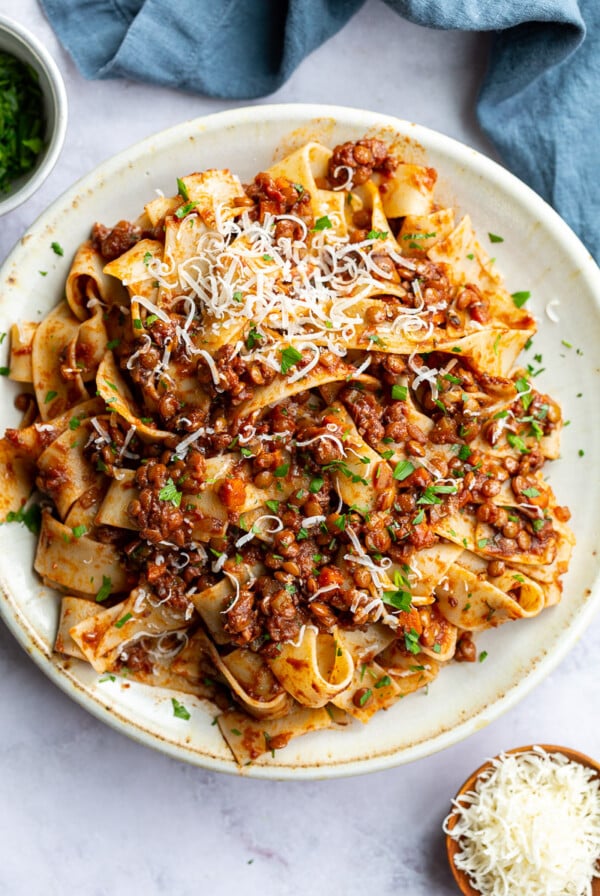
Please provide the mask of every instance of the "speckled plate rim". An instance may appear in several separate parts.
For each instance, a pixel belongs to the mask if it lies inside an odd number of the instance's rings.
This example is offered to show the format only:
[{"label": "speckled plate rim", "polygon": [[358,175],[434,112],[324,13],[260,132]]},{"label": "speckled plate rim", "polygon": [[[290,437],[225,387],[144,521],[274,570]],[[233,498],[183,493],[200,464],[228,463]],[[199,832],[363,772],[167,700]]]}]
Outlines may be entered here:
[{"label": "speckled plate rim", "polygon": [[[414,742],[407,748],[385,750],[363,759],[333,759],[329,762],[305,764],[286,764],[284,751],[275,765],[251,765],[240,769],[234,762],[207,752],[199,753],[182,743],[171,740],[135,722],[87,688],[49,651],[9,592],[5,581],[0,579],[0,615],[18,642],[48,677],[86,710],[121,733],[170,756],[209,769],[241,776],[278,780],[304,780],[339,777],[378,771],[420,759],[451,746],[475,732],[511,708],[541,682],[564,658],[590,622],[600,601],[600,578],[597,574],[582,605],[552,649],[533,659],[527,674],[485,708],[433,737]],[[490,182],[510,199],[526,207],[564,247],[573,263],[579,267],[600,313],[600,272],[589,252],[566,224],[546,202],[507,170],[475,150],[433,130],[394,117],[348,107],[305,104],[287,104],[243,107],[187,121],[151,136],[105,161],[62,194],[34,223],[6,259],[0,271],[0,283],[6,278],[11,267],[18,265],[21,246],[33,235],[43,231],[59,211],[115,172],[140,160],[148,153],[162,150],[179,141],[248,123],[291,120],[301,127],[320,119],[328,119],[366,131],[376,128],[391,129],[432,151],[438,150],[456,162],[467,166],[483,180]]]}]

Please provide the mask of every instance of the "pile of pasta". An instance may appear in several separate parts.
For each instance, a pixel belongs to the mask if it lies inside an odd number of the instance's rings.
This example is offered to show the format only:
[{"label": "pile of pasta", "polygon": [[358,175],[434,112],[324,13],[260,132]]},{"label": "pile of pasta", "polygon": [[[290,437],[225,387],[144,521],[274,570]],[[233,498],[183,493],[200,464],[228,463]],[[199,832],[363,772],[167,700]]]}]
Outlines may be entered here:
[{"label": "pile of pasta", "polygon": [[177,179],[177,195],[152,199],[136,223],[98,232],[77,250],[66,283],[66,297],[40,323],[18,322],[11,329],[10,378],[22,384],[23,423],[0,441],[3,519],[22,519],[36,485],[42,521],[34,567],[45,583],[63,594],[55,651],[91,664],[100,675],[119,675],[176,692],[174,715],[189,720],[183,694],[196,694],[217,717],[220,730],[240,765],[281,748],[295,735],[368,718],[431,682],[451,659],[474,660],[472,634],[511,620],[529,619],[559,601],[574,539],[542,469],[559,454],[561,412],[556,402],[536,390],[530,371],[515,366],[536,322],[511,296],[474,234],[470,219],[434,202],[435,170],[396,159],[394,149],[366,139],[335,150],[310,142],[257,177],[249,189],[227,170],[209,170]]}]

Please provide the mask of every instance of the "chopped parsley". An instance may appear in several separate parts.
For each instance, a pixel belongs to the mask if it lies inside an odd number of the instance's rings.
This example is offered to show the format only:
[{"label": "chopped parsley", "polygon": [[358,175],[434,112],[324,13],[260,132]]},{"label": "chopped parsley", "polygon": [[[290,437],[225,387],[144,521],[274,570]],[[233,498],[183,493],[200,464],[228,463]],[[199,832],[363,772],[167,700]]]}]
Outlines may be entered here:
[{"label": "chopped parsley", "polygon": [[279,500],[272,499],[265,502],[266,507],[274,514],[278,514],[279,508]]},{"label": "chopped parsley", "polygon": [[399,481],[403,481],[405,479],[413,473],[415,469],[414,465],[408,460],[401,460],[396,466],[393,473],[393,478]]},{"label": "chopped parsley", "polygon": [[402,237],[403,240],[422,240],[426,239],[435,238],[437,234],[436,232],[416,232],[407,234]]},{"label": "chopped parsley", "polygon": [[169,478],[165,486],[160,491],[158,495],[159,499],[163,501],[170,501],[175,507],[179,507],[181,503],[182,494],[177,488],[172,478]]},{"label": "chopped parsley", "polygon": [[410,610],[412,603],[412,597],[409,591],[399,589],[392,591],[383,591],[383,602],[394,607],[399,610],[406,612]]},{"label": "chopped parsley", "polygon": [[284,375],[302,359],[302,354],[297,349],[290,345],[281,351],[281,373]]},{"label": "chopped parsley", "polygon": [[186,186],[183,180],[177,177],[177,185],[178,193],[184,200],[189,201],[189,194]]},{"label": "chopped parsley", "polygon": [[388,231],[370,230],[367,235],[367,239],[384,240],[388,237]]},{"label": "chopped parsley", "polygon": [[500,243],[504,242],[504,238],[490,232],[488,234],[489,239],[491,243]]},{"label": "chopped parsley", "polygon": [[33,169],[38,156],[44,148],[43,132],[45,127],[45,120],[43,110],[43,99],[37,74],[32,67],[24,63],[10,53],[0,51],[0,118],[2,125],[0,136],[0,193],[7,193],[12,182]]},{"label": "chopped parsley", "polygon": [[132,613],[128,612],[119,619],[114,623],[115,627],[119,628],[119,629],[123,627],[132,617]]},{"label": "chopped parsley", "polygon": [[311,481],[309,485],[309,493],[315,494],[319,492],[322,488],[324,484],[324,479],[320,476],[315,476]]},{"label": "chopped parsley", "polygon": [[530,291],[518,291],[511,294],[512,299],[514,304],[517,308],[521,308],[527,302],[531,295]]},{"label": "chopped parsley", "polygon": [[37,504],[32,504],[26,509],[23,507],[16,511],[8,511],[6,518],[6,523],[17,522],[24,524],[30,532],[36,535],[39,534],[41,526],[41,507]]},{"label": "chopped parsley", "polygon": [[171,701],[173,709],[173,713],[174,717],[184,720],[188,720],[192,717],[186,707],[175,698],[171,698]]},{"label": "chopped parsley", "polygon": [[86,534],[88,530],[85,525],[79,525],[72,528],[72,532],[74,537],[78,539]]},{"label": "chopped parsley", "polygon": [[197,202],[191,201],[193,202],[188,202],[176,210],[175,216],[180,220],[190,213],[197,206]]},{"label": "chopped parsley", "polygon": [[63,248],[58,242],[54,241],[51,243],[51,247],[54,253],[59,256],[64,256],[64,252]]},{"label": "chopped parsley", "polygon": [[519,436],[513,433],[507,432],[506,437],[509,445],[517,450],[521,453],[529,453],[529,450],[526,445],[523,439]]},{"label": "chopped parsley", "polygon": [[46,395],[44,401],[45,405],[46,404],[50,402],[58,396],[58,392],[53,390],[49,390]]},{"label": "chopped parsley", "polygon": [[526,378],[522,377],[516,380],[515,385],[523,406],[526,411],[534,400],[533,391],[530,384]]},{"label": "chopped parsley", "polygon": [[340,459],[341,460],[334,460],[329,463],[324,465],[323,469],[327,471],[334,470],[343,474],[354,483],[359,483],[366,485],[368,484],[366,480],[358,474],[353,472],[346,462]]},{"label": "chopped parsley", "polygon": [[391,391],[392,399],[402,401],[406,401],[408,394],[408,390],[407,386],[399,385],[393,385]]},{"label": "chopped parsley", "polygon": [[386,687],[391,685],[391,679],[389,675],[384,675],[375,682],[375,688],[380,689],[378,688]]},{"label": "chopped parsley", "polygon": [[419,634],[414,628],[409,629],[411,630],[404,633],[406,650],[413,654],[418,654],[420,651],[419,638]]},{"label": "chopped parsley", "polygon": [[478,660],[480,663],[484,661],[487,657],[488,656],[488,652],[484,650],[479,655]]},{"label": "chopped parsley", "polygon": [[112,581],[110,577],[103,575],[102,579],[102,585],[96,596],[96,602],[102,602],[108,598],[111,593],[112,585]]},{"label": "chopped parsley", "polygon": [[359,698],[360,707],[364,706],[367,702],[367,701],[371,699],[372,695],[372,691],[370,688],[366,688]]},{"label": "chopped parsley", "polygon": [[275,477],[282,478],[286,477],[289,471],[290,465],[289,461],[277,467],[273,472]]},{"label": "chopped parsley", "polygon": [[254,325],[252,325],[249,331],[248,335],[246,339],[246,345],[248,349],[254,348],[257,343],[263,338],[263,334],[258,331]]},{"label": "chopped parsley", "polygon": [[325,216],[318,218],[313,229],[314,232],[318,232],[322,231],[326,229],[331,229],[333,226],[329,217],[328,216]]}]

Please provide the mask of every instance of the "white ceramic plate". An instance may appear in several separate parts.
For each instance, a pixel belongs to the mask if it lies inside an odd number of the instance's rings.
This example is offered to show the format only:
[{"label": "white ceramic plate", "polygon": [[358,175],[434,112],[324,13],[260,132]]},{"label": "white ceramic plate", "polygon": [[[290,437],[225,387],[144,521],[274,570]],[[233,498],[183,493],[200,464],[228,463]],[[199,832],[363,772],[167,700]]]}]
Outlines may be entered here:
[{"label": "white ceramic plate", "polygon": [[[210,167],[229,167],[245,180],[310,137],[331,144],[377,132],[404,135],[407,160],[426,161],[440,172],[439,198],[470,214],[484,245],[489,231],[505,238],[493,248],[510,291],[531,290],[530,308],[539,317],[540,331],[525,359],[543,370],[535,384],[559,399],[571,424],[564,430],[562,459],[550,465],[550,478],[560,502],[570,505],[578,541],[562,603],[533,620],[507,624],[476,639],[489,655],[484,665],[451,664],[429,688],[429,693],[410,696],[364,726],[358,722],[343,730],[318,732],[292,741],[285,750],[241,770],[244,775],[278,778],[330,777],[377,770],[423,757],[464,738],[510,708],[558,664],[589,622],[600,591],[595,585],[598,574],[597,539],[600,526],[600,420],[597,414],[599,381],[597,347],[600,343],[600,272],[581,243],[548,205],[508,172],[471,149],[430,130],[392,118],[348,108],[294,105],[244,108],[188,122],[152,137],[106,162],[68,191],[37,221],[8,258],[0,275],[0,331],[18,319],[38,320],[61,298],[71,257],[96,220],[110,225],[123,218],[135,218],[157,188],[173,194],[176,176]],[[0,527],[0,579],[2,615],[14,635],[51,679],[91,712],[124,733],[176,757],[220,771],[239,772],[213,721],[214,707],[186,695],[185,704],[192,713],[189,723],[173,717],[169,693],[118,680],[101,682],[90,666],[51,654],[58,613],[58,598],[38,581],[32,569],[35,540],[21,525]],[[11,399],[17,388],[3,380],[0,425],[17,425]],[[553,323],[544,312],[548,302],[558,300],[559,323]],[[51,254],[50,243],[56,239],[65,249],[64,259]]]}]

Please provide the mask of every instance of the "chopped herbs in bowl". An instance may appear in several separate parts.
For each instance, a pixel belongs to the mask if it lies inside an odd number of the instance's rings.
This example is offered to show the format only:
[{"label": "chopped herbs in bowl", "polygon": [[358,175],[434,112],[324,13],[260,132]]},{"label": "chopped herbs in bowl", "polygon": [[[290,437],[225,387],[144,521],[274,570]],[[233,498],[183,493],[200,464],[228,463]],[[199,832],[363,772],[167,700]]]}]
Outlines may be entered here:
[{"label": "chopped herbs in bowl", "polygon": [[6,52],[0,52],[0,194],[8,193],[13,182],[33,169],[45,145],[43,137],[45,122],[43,98],[37,73],[32,67]]},{"label": "chopped herbs in bowl", "polygon": [[33,194],[44,181],[56,163],[64,141],[67,119],[67,97],[62,77],[52,57],[36,37],[17,23],[0,14],[0,215],[7,213],[21,204]]}]

